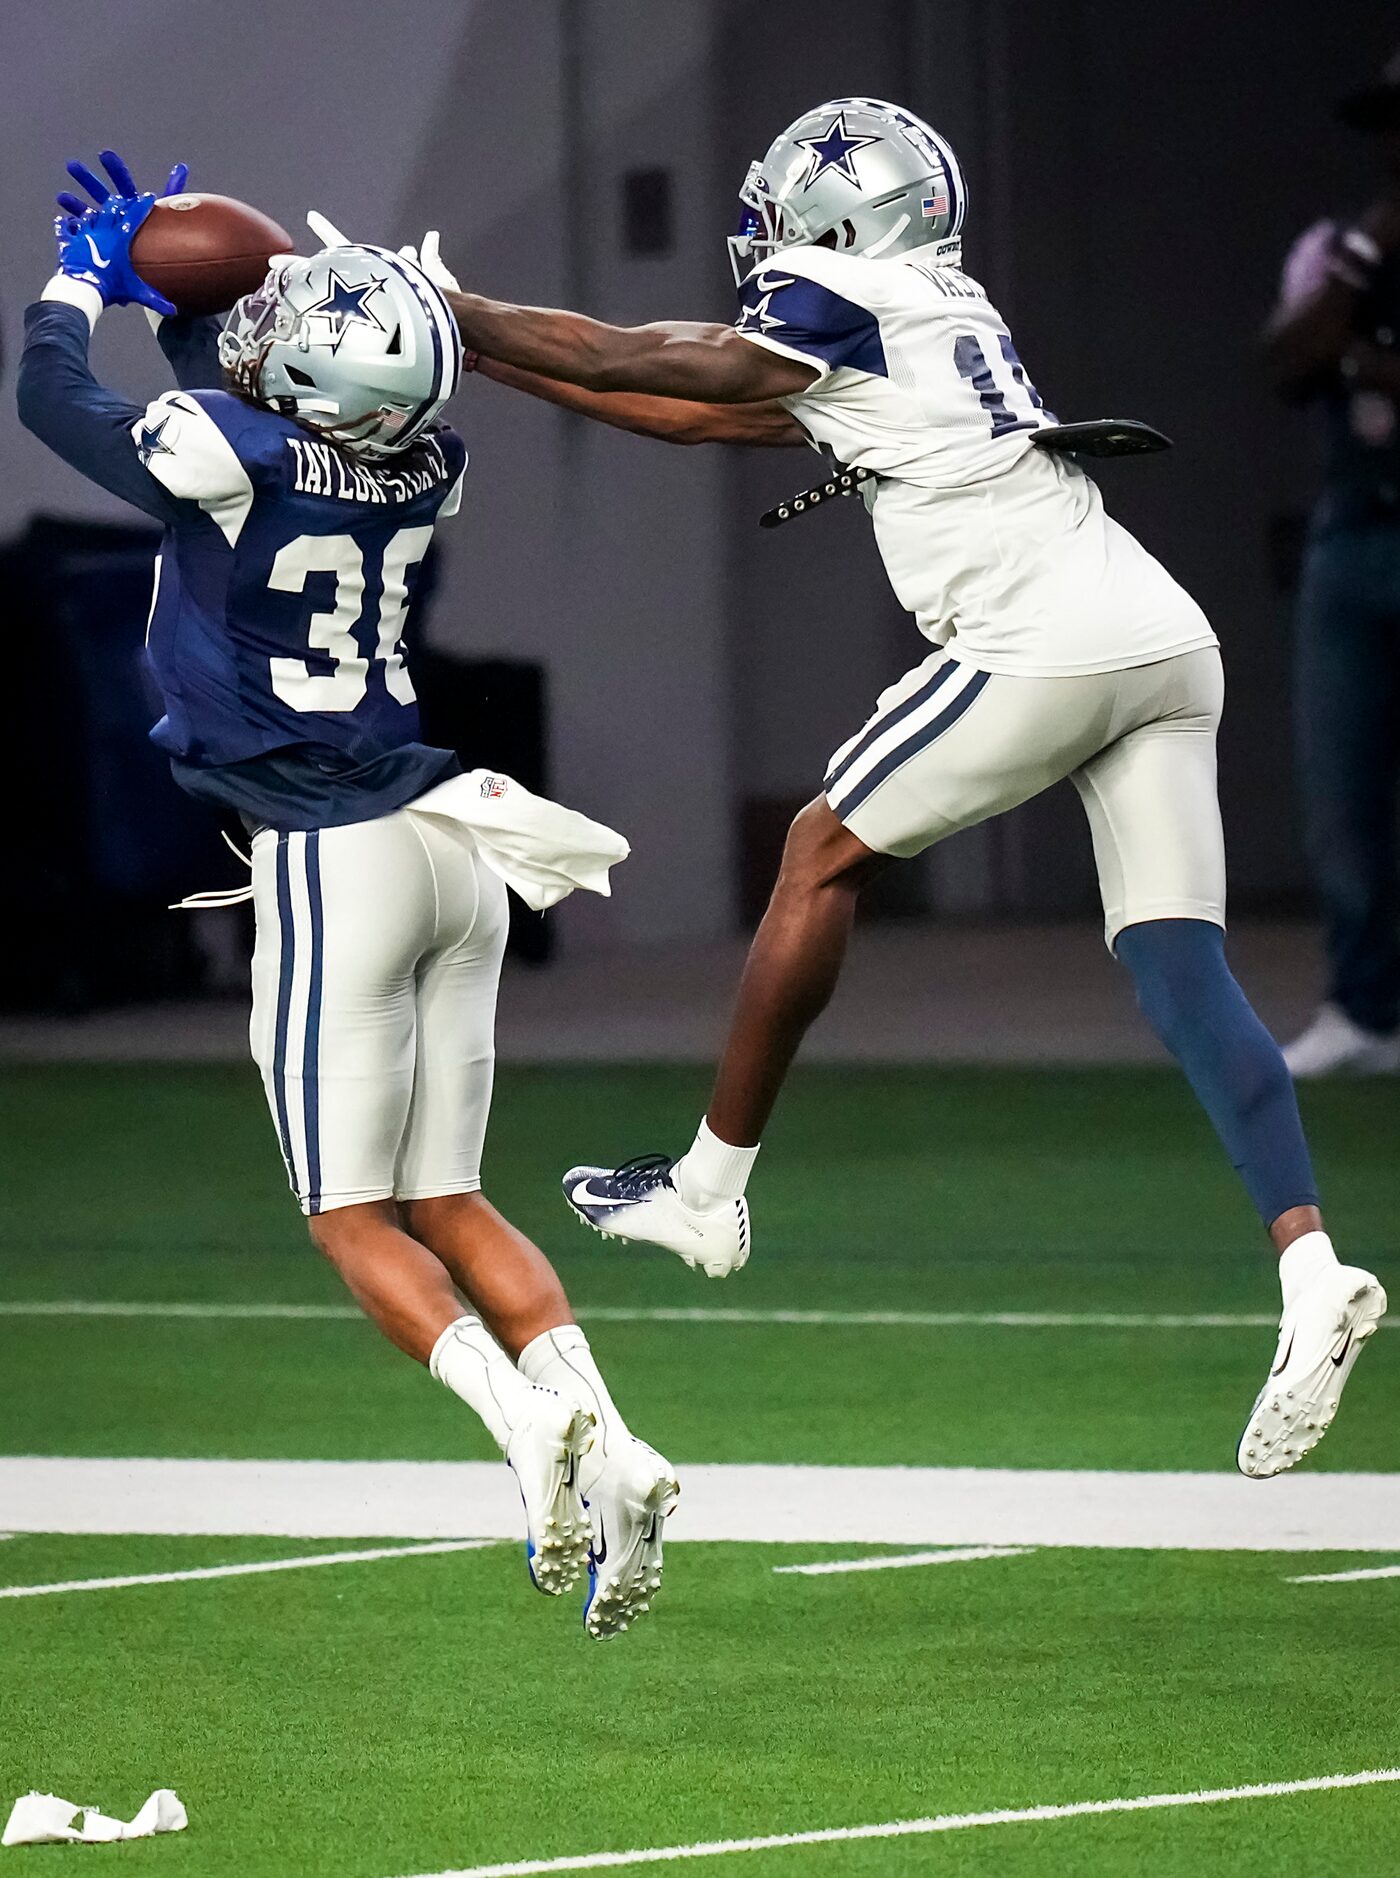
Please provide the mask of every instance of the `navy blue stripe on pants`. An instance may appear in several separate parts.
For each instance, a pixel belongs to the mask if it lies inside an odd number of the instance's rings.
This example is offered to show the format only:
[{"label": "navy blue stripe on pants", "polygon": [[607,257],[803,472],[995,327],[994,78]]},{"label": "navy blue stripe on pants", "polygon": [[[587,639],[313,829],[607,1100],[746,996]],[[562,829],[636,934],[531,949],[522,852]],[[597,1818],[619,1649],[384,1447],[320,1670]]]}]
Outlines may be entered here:
[{"label": "navy blue stripe on pants", "polygon": [[863,776],[845,796],[831,802],[832,809],[842,820],[854,813],[891,775],[929,747],[952,727],[971,706],[987,684],[991,674],[977,671],[956,698],[928,722],[888,753]]},{"label": "navy blue stripe on pants", "polygon": [[920,688],[886,714],[879,715],[866,729],[847,753],[828,773],[823,787],[829,792],[878,739],[917,710],[931,698],[943,683],[959,669],[955,660],[947,659]]},{"label": "navy blue stripe on pants", "polygon": [[319,1130],[319,1052],[323,974],[323,912],[319,849],[319,831],[311,831],[305,837],[304,854],[310,925],[311,956],[302,1068],[303,1110],[306,1151],[308,1204],[312,1214],[320,1211],[321,1161]]},{"label": "navy blue stripe on pants", "polygon": [[286,833],[278,833],[276,850],[276,900],[279,941],[279,978],[273,1063],[273,1087],[278,1129],[289,1176],[295,1190],[297,1183],[291,1144],[286,1095],[286,1059],[294,965],[294,934],[291,904],[288,839]]}]

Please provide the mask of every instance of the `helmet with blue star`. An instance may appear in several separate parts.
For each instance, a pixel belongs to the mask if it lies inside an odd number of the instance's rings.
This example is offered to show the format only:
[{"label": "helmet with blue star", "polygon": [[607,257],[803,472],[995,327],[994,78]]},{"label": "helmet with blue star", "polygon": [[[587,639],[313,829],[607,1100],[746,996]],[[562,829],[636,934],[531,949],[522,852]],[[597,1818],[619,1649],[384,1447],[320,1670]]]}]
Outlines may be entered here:
[{"label": "helmet with blue star", "polygon": [[463,355],[456,323],[442,293],[413,260],[368,244],[343,244],[308,258],[279,258],[258,290],[237,302],[218,341],[221,363],[238,394],[269,407],[363,455],[383,456],[407,449],[424,433],[458,385]]},{"label": "helmet with blue star", "polygon": [[742,218],[728,245],[737,283],[782,248],[816,244],[871,258],[932,245],[939,265],[959,266],[967,189],[952,147],[922,119],[894,104],[870,98],[844,98],[828,102],[796,119],[751,166],[741,190]]}]

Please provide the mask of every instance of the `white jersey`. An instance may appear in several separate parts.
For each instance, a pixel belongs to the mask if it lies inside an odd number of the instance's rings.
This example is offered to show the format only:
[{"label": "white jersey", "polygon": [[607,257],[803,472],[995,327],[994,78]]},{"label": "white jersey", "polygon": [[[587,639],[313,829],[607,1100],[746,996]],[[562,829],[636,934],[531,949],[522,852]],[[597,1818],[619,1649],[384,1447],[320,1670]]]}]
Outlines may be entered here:
[{"label": "white jersey", "polygon": [[1105,513],[1097,486],[1075,463],[1032,446],[1035,430],[1055,422],[1021,363],[1008,330],[979,284],[955,268],[934,265],[932,247],[873,260],[808,245],[776,253],[744,282],[737,331],[755,343],[818,368],[811,387],[782,401],[818,446],[828,446],[844,465],[866,467],[878,479],[863,486],[881,553],[896,594],[928,637],[980,670],[1047,677],[1126,668],[1216,643],[1202,610],[1139,543]]}]

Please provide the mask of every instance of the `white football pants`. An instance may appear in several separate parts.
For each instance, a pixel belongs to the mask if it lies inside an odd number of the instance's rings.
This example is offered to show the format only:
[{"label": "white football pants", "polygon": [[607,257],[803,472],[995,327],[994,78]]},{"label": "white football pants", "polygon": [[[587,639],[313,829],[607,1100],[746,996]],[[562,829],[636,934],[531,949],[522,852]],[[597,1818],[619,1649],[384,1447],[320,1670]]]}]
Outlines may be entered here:
[{"label": "white football pants", "polygon": [[492,1089],[495,1006],[507,925],[506,889],[498,876],[478,861],[471,835],[409,806],[376,820],[304,833],[259,832],[252,847],[256,931],[251,1038],[294,1192],[307,1215],[389,1197],[405,1200],[477,1190]]},{"label": "white football pants", "polygon": [[939,650],[885,692],[864,728],[833,754],[825,780],[826,800],[840,819],[869,849],[905,857],[1028,800],[1067,776],[1074,781],[1089,819],[1110,948],[1123,927],[1148,920],[1181,917],[1225,925],[1225,858],[1216,787],[1216,737],[1224,701],[1220,652],[1213,646],[1110,672],[1046,677],[985,673]]}]

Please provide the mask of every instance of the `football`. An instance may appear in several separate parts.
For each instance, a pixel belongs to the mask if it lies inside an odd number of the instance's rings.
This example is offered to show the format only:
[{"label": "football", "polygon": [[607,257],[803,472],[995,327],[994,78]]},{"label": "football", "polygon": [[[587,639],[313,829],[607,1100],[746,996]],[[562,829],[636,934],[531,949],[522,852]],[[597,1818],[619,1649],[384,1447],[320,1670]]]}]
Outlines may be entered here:
[{"label": "football", "polygon": [[158,199],[131,244],[132,265],[144,280],[171,301],[183,315],[204,315],[223,312],[263,281],[271,255],[293,252],[293,240],[278,223],[249,205],[223,195],[186,193]]}]

